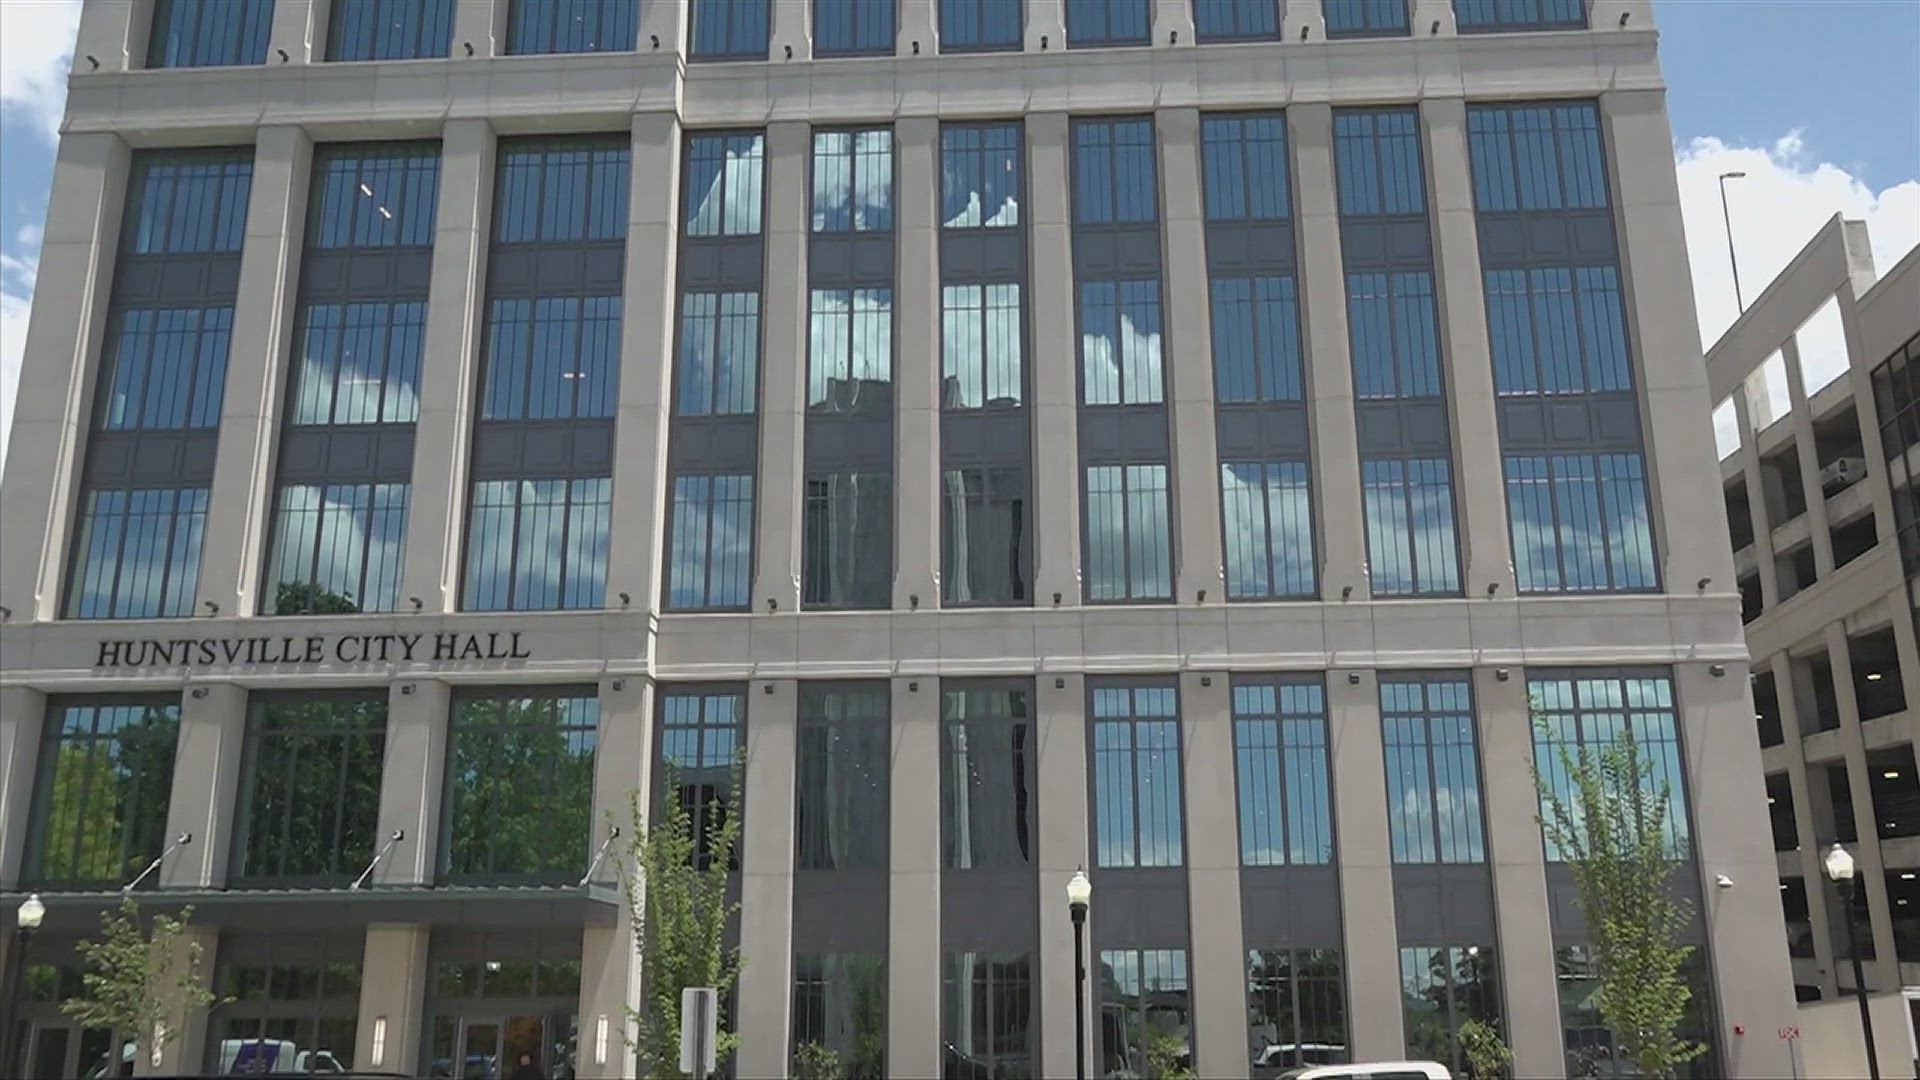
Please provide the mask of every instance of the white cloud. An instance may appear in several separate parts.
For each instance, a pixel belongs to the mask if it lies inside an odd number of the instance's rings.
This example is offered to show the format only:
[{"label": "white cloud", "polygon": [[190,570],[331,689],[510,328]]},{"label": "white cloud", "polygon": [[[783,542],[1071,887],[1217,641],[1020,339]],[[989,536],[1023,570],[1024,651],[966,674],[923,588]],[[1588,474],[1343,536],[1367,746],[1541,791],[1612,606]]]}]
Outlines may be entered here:
[{"label": "white cloud", "polygon": [[1697,138],[1677,148],[1676,161],[1683,217],[1704,347],[1712,344],[1738,314],[1717,178],[1724,172],[1744,171],[1745,178],[1727,180],[1727,199],[1740,271],[1740,289],[1750,305],[1834,212],[1868,222],[1876,270],[1883,274],[1920,241],[1920,180],[1910,178],[1877,192],[1843,168],[1810,159],[1798,128],[1767,146],[1731,146],[1716,138]]},{"label": "white cloud", "polygon": [[50,144],[55,138],[64,107],[66,84],[82,0],[0,0],[0,113],[10,114],[7,119],[25,120],[42,132]]}]

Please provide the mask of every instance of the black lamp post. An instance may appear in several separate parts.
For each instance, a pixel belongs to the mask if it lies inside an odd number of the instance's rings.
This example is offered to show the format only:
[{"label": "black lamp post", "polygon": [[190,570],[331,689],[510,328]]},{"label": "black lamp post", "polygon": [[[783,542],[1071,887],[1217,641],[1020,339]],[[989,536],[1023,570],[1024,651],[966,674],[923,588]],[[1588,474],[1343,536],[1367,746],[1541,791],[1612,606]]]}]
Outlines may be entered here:
[{"label": "black lamp post", "polygon": [[1841,844],[1835,843],[1824,858],[1824,869],[1827,877],[1833,882],[1845,901],[1845,920],[1856,993],[1861,1019],[1870,1080],[1880,1080],[1869,1002],[1859,951],[1853,909],[1857,899],[1858,885],[1855,874],[1855,860]]},{"label": "black lamp post", "polygon": [[0,1047],[0,1070],[12,1075],[22,1048],[15,1044],[16,1006],[28,946],[33,933],[40,927],[46,908],[37,894],[31,894],[18,907],[16,915],[16,942],[7,970],[3,997],[0,1001]]},{"label": "black lamp post", "polygon": [[1070,914],[1074,928],[1075,976],[1076,1080],[1086,1080],[1087,1070],[1086,991],[1087,975],[1084,940],[1085,924],[1093,886],[1082,868],[1075,873],[1066,886]]}]

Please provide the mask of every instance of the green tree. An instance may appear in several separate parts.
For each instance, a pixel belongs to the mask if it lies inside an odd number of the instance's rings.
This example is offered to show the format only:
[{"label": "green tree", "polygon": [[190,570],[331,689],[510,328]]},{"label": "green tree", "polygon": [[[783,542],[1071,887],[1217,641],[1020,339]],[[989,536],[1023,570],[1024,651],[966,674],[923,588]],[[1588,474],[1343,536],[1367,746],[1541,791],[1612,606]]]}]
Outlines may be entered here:
[{"label": "green tree", "polygon": [[359,613],[361,608],[349,595],[328,590],[316,582],[282,582],[275,588],[274,615],[329,614]]},{"label": "green tree", "polygon": [[36,872],[40,879],[65,885],[94,884],[119,885],[135,876],[165,847],[166,807],[170,792],[178,728],[177,709],[147,706],[129,718],[127,707],[102,707],[83,718],[78,730],[63,732],[53,754],[51,781],[44,792],[44,832]]},{"label": "green tree", "polygon": [[836,1052],[816,1042],[809,1041],[798,1046],[794,1051],[792,1063],[792,1080],[842,1080],[843,1076],[838,1056]]},{"label": "green tree", "polygon": [[103,914],[100,938],[77,942],[83,960],[82,995],[62,1002],[61,1010],[85,1027],[112,1029],[118,1038],[131,1037],[155,1065],[165,1047],[183,1034],[174,1017],[191,1018],[220,1003],[201,979],[204,947],[195,939],[182,940],[194,908],[185,907],[177,919],[158,914],[151,919],[151,933],[143,931],[139,905],[128,895],[116,911]]},{"label": "green tree", "polygon": [[1460,1025],[1457,1035],[1462,1055],[1466,1060],[1469,1072],[1478,1080],[1495,1080],[1506,1075],[1513,1059],[1513,1054],[1492,1025],[1476,1018],[1468,1020]]},{"label": "green tree", "polygon": [[350,881],[369,863],[375,846],[387,702],[384,694],[349,699],[324,695],[271,701],[251,721],[253,767],[248,777],[244,875],[249,877],[326,882]]},{"label": "green tree", "polygon": [[512,878],[572,884],[586,870],[591,837],[593,770],[596,729],[591,698],[479,698],[461,702],[455,709],[449,738],[450,840],[446,860],[447,873],[459,879]]},{"label": "green tree", "polygon": [[[641,1075],[660,1078],[678,1078],[681,991],[694,986],[715,988],[724,1008],[744,962],[738,948],[725,944],[726,926],[740,904],[727,900],[729,867],[734,865],[741,828],[739,816],[717,795],[705,807],[704,824],[698,831],[682,793],[678,770],[669,763],[661,769],[661,810],[650,822],[638,791],[630,793],[630,827],[626,833],[626,867],[624,879],[635,946],[641,956],[645,993],[640,1008],[629,1010]],[[733,1051],[738,1037],[723,1030],[718,1037],[717,1058],[724,1061]],[[741,790],[741,759],[736,755],[727,792]],[[712,794],[710,786],[694,785],[688,790]]]},{"label": "green tree", "polygon": [[1542,800],[1541,825],[1547,839],[1566,859],[1588,929],[1590,958],[1599,984],[1594,1001],[1620,1052],[1645,1077],[1670,1078],[1678,1067],[1705,1052],[1704,1045],[1681,1038],[1676,1030],[1687,1017],[1691,992],[1682,970],[1693,950],[1677,940],[1692,918],[1691,905],[1670,889],[1675,868],[1666,821],[1670,791],[1641,752],[1631,730],[1623,727],[1610,744],[1559,749],[1560,765],[1566,780],[1564,796],[1535,769]]}]

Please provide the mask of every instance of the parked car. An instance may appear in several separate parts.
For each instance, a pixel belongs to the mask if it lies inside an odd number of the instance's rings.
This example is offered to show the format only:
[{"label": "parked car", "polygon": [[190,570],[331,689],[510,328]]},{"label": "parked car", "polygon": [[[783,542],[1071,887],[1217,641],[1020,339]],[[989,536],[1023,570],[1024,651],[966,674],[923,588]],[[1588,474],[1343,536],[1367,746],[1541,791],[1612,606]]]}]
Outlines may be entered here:
[{"label": "parked car", "polygon": [[1451,1072],[1446,1066],[1431,1061],[1393,1061],[1330,1065],[1302,1066],[1279,1074],[1279,1080],[1453,1080]]},{"label": "parked car", "polygon": [[1299,1044],[1287,1043],[1269,1043],[1253,1055],[1252,1064],[1255,1068],[1279,1069],[1294,1065],[1310,1066],[1338,1063],[1349,1053],[1345,1045],[1310,1043]]}]

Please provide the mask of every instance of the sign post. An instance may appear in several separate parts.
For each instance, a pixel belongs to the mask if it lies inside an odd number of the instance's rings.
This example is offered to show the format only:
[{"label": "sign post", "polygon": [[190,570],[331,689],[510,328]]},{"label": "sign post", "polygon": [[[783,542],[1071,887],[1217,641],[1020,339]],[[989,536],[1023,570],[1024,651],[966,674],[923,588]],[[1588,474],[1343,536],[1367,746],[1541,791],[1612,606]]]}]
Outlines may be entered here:
[{"label": "sign post", "polygon": [[717,990],[713,988],[683,988],[681,1002],[680,1047],[679,1071],[697,1080],[703,1080],[714,1072],[717,1066]]},{"label": "sign post", "polygon": [[1796,1025],[1780,1027],[1777,1032],[1777,1036],[1780,1040],[1788,1042],[1790,1064],[1793,1080],[1799,1080],[1800,1074],[1797,1044],[1801,1037],[1800,1028]]}]

